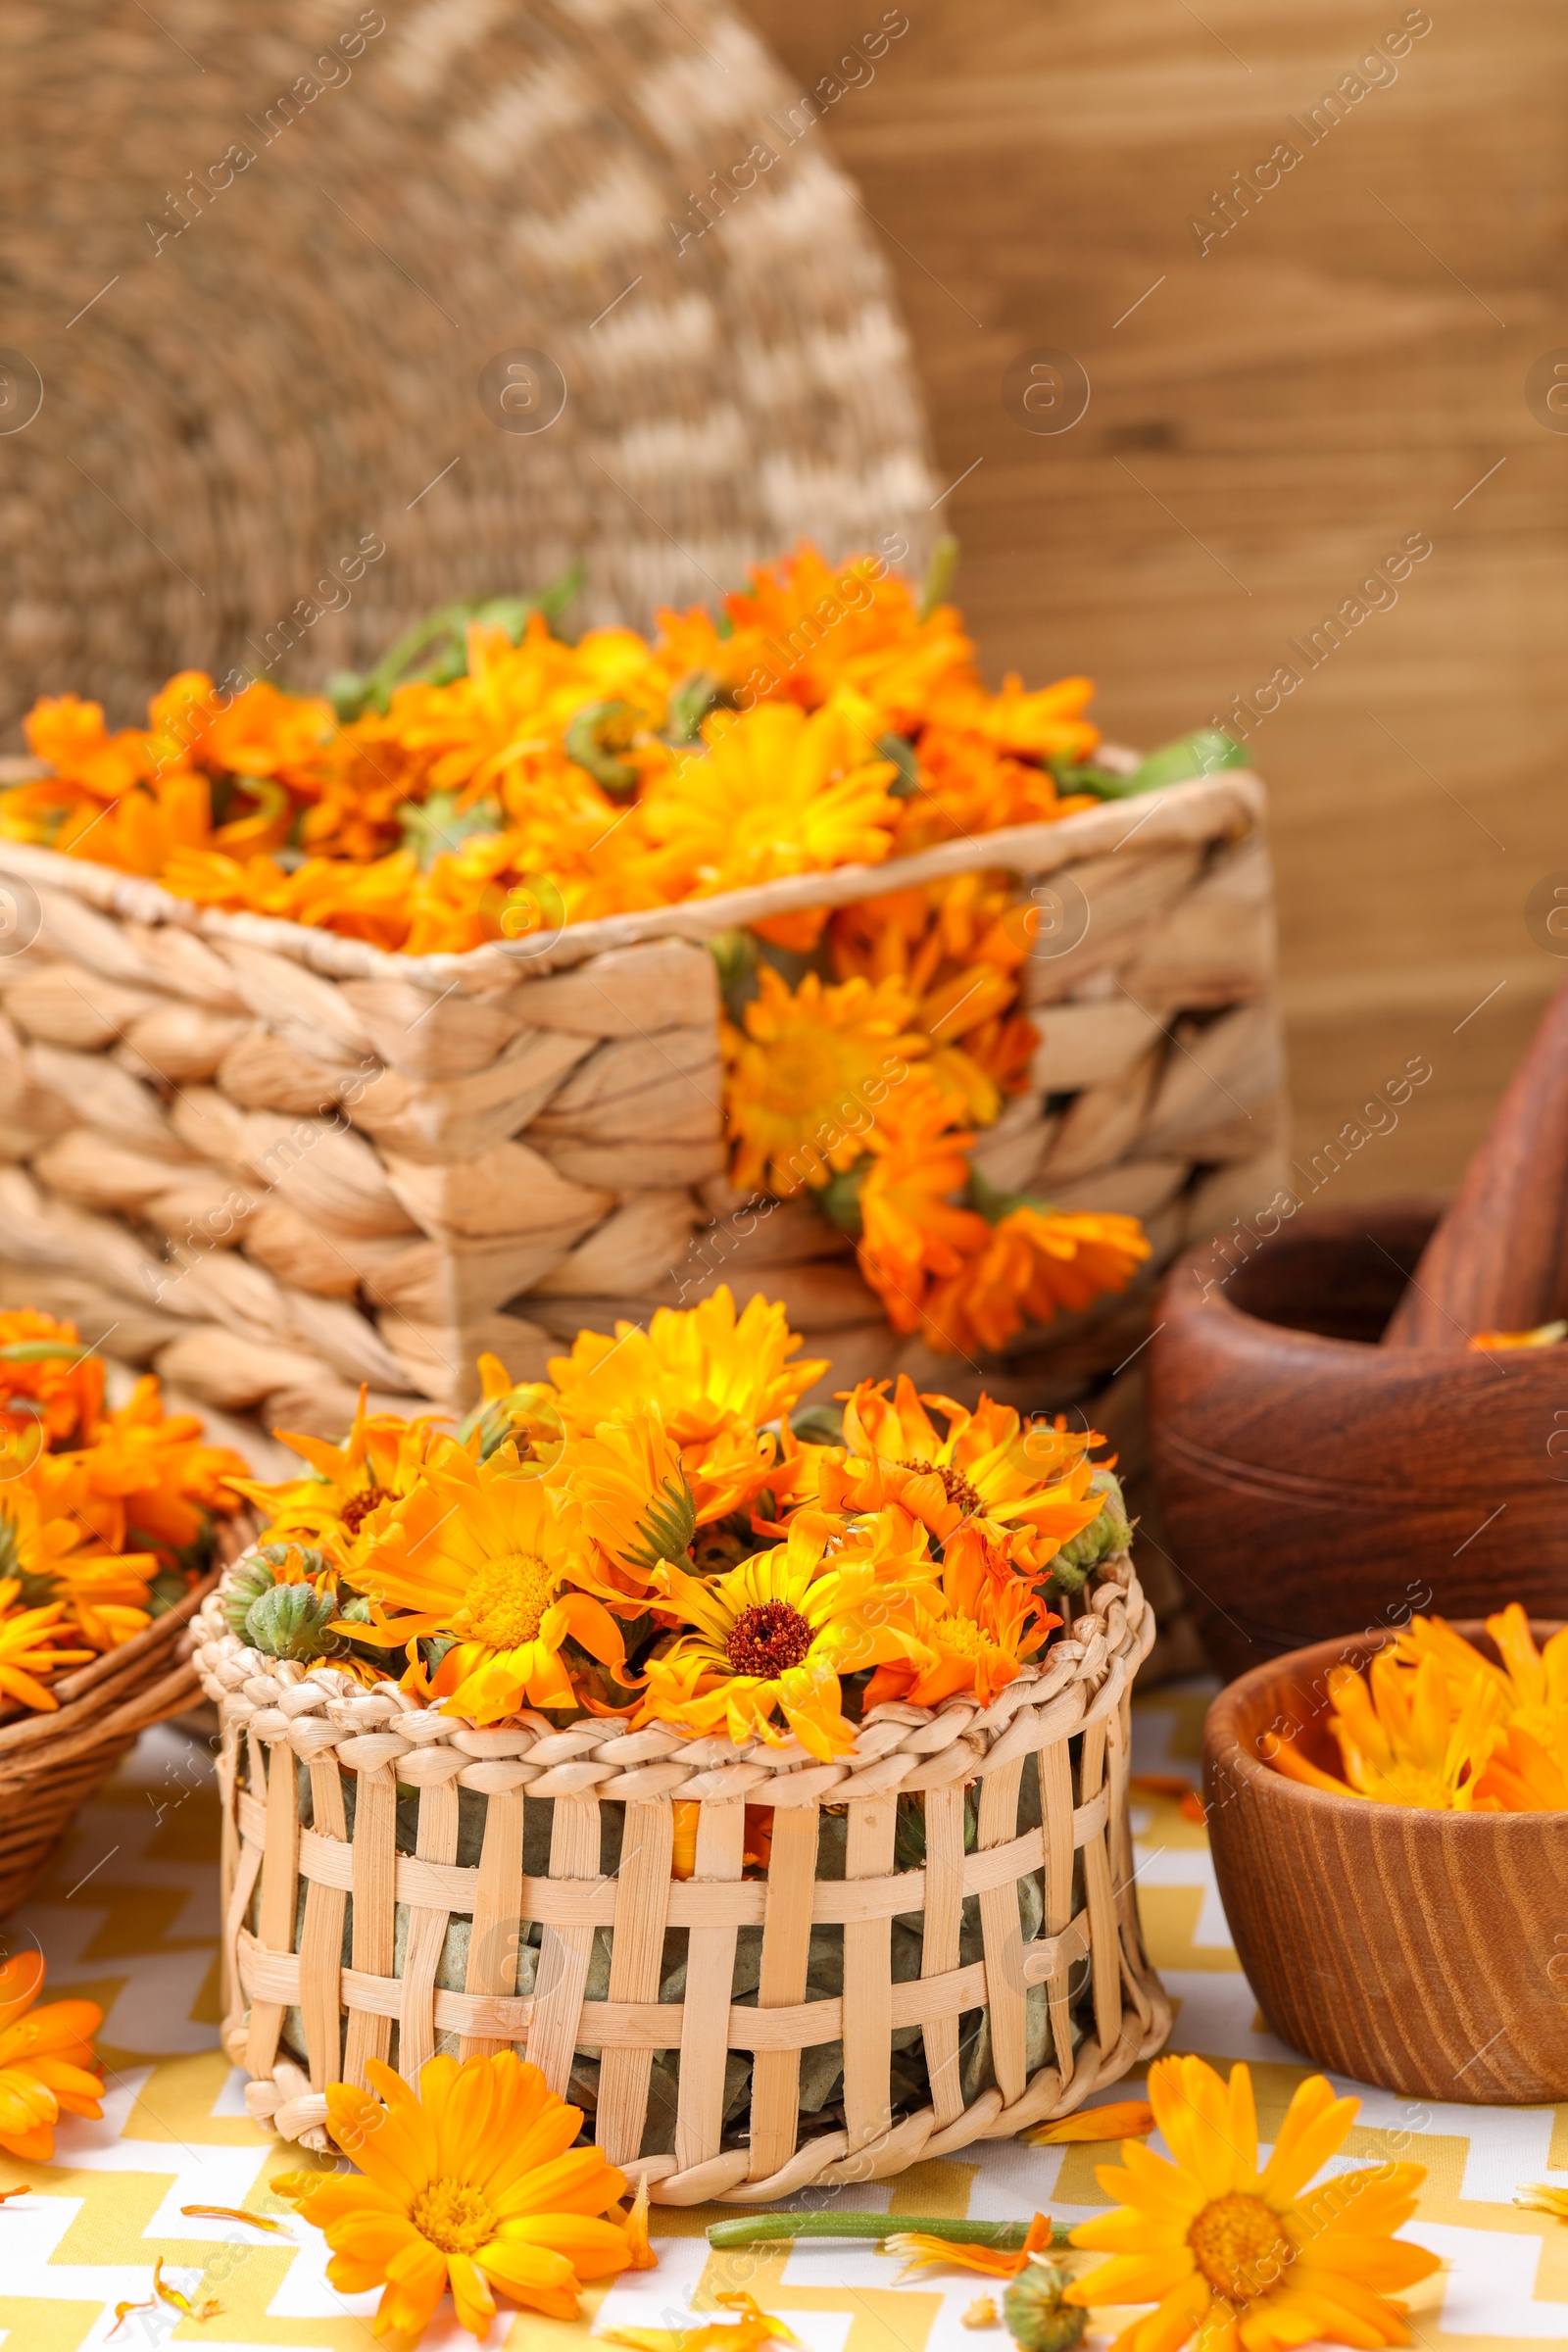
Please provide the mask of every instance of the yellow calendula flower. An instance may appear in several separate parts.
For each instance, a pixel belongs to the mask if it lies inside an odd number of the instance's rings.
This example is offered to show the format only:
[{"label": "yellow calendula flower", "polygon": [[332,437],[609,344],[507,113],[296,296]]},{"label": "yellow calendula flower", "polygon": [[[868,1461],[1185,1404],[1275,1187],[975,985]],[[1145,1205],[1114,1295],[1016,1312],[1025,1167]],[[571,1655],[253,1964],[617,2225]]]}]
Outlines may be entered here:
[{"label": "yellow calendula flower", "polygon": [[604,1555],[610,1572],[627,1581],[631,1614],[645,1608],[648,1581],[662,1561],[684,1561],[697,1528],[697,1506],[678,1449],[665,1429],[657,1404],[642,1412],[602,1422],[593,1434],[576,1436],[551,1475],[551,1483],[573,1497],[585,1532]]},{"label": "yellow calendula flower", "polygon": [[1401,1666],[1393,1648],[1378,1652],[1365,1678],[1348,1664],[1330,1668],[1327,1681],[1332,1712],[1328,1721],[1344,1761],[1343,1780],[1314,1765],[1292,1740],[1281,1740],[1268,1760],[1289,1778],[1338,1793],[1430,1809],[1472,1809],[1478,1773],[1493,1751],[1506,1707],[1497,1682],[1477,1676],[1461,1693],[1453,1692],[1437,1658],[1427,1655],[1414,1670]]},{"label": "yellow calendula flower", "polygon": [[[671,897],[707,896],[794,874],[823,871],[843,863],[876,863],[887,858],[899,806],[887,790],[900,772],[895,762],[877,755],[875,713],[839,694],[809,717],[792,703],[763,703],[743,713],[718,710],[703,725],[703,750],[692,752],[652,782],[640,806],[648,834],[661,848]],[[814,940],[825,917],[819,908],[808,917],[807,929]],[[788,944],[809,945],[811,940],[791,936]]]},{"label": "yellow calendula flower", "polygon": [[734,1146],[731,1181],[741,1193],[766,1189],[785,1199],[852,1167],[865,1151],[864,1134],[874,1120],[896,1122],[910,1059],[928,1053],[930,1041],[913,1026],[913,1003],[899,981],[855,979],[829,987],[809,972],[793,993],[775,970],[763,963],[758,972],[760,995],[745,1010],[745,1032],[725,1023],[722,1034],[727,1068],[726,1115]]},{"label": "yellow calendula flower", "polygon": [[397,2345],[416,2345],[450,2288],[459,2324],[483,2338],[496,2316],[496,2290],[523,2308],[563,2321],[576,2318],[583,2281],[617,2274],[633,2259],[625,2229],[608,2216],[625,2192],[625,2179],[595,2146],[575,2147],[583,2114],[550,2091],[539,2069],[508,2053],[466,2061],[439,2055],[421,2069],[417,2093],[382,2061],[367,2061],[371,2091],[332,2083],[326,2090],[329,2132],[360,2171],[350,2175],[283,2174],[270,2184],[324,2232],[333,2253],[326,2276],[345,2294],[382,2288],[372,2333]]},{"label": "yellow calendula flower", "polygon": [[829,1367],[825,1359],[789,1360],[803,1343],[788,1327],[784,1307],[754,1296],[738,1316],[728,1286],[722,1286],[692,1310],[657,1309],[646,1332],[632,1323],[617,1321],[614,1339],[593,1332],[579,1333],[569,1356],[550,1359],[563,1423],[571,1439],[654,1405],[679,1452],[701,1525],[748,1505],[770,1483],[779,1448],[762,1425],[783,1417]]},{"label": "yellow calendula flower", "polygon": [[0,1579],[0,1696],[39,1710],[58,1710],[60,1701],[39,1678],[64,1666],[89,1663],[96,1653],[92,1648],[65,1648],[58,1645],[69,1633],[64,1603],[56,1601],[34,1608],[16,1609],[22,1587],[17,1578]]},{"label": "yellow calendula flower", "polygon": [[429,1419],[368,1412],[368,1388],[362,1384],[354,1423],[339,1446],[305,1434],[276,1431],[279,1441],[301,1456],[309,1467],[309,1477],[270,1484],[235,1479],[235,1488],[259,1507],[274,1540],[300,1542],[326,1549],[340,1565],[346,1565],[354,1548],[374,1539],[388,1524],[391,1505],[417,1486],[434,1432]]},{"label": "yellow calendula flower", "polygon": [[1131,2139],[1123,2144],[1121,2167],[1098,2167],[1099,2183],[1119,2209],[1074,2228],[1072,2245],[1112,2256],[1069,2286],[1064,2300],[1085,2308],[1152,2303],[1158,2307],[1121,2331],[1112,2352],[1174,2352],[1195,2337],[1202,2352],[1285,2352],[1321,2338],[1367,2348],[1409,2343],[1403,2304],[1390,2299],[1434,2274],[1440,2258],[1394,2235],[1411,2218],[1425,2167],[1396,2162],[1338,2176],[1314,2190],[1306,2184],[1343,2144],[1360,2107],[1357,2099],[1337,2097],[1324,2078],[1315,2075],[1297,2088],[1266,2166],[1259,2169],[1256,2117],[1249,2069],[1235,2064],[1228,2084],[1199,2057],[1168,2057],[1150,2069],[1150,2099],[1173,2163]]},{"label": "yellow calendula flower", "polygon": [[690,1726],[696,1735],[724,1728],[736,1743],[757,1736],[776,1743],[783,1739],[776,1716],[810,1753],[826,1759],[853,1745],[854,1728],[843,1716],[839,1676],[894,1657],[929,1658],[924,1629],[943,1604],[920,1528],[896,1509],[844,1533],[842,1522],[805,1508],[796,1514],[785,1543],[710,1581],[664,1566],[654,1577],[660,1606],[691,1627],[648,1660],[635,1726],[662,1720]]},{"label": "yellow calendula flower", "polygon": [[523,1477],[510,1445],[479,1464],[453,1441],[439,1441],[416,1489],[393,1508],[386,1531],[357,1564],[356,1579],[380,1610],[372,1625],[341,1623],[333,1629],[377,1648],[404,1649],[421,1636],[456,1637],[431,1676],[412,1662],[404,1685],[445,1704],[445,1711],[484,1725],[523,1707],[572,1707],[578,1700],[562,1650],[568,1638],[608,1666],[624,1665],[623,1638],[602,1600],[583,1588],[596,1582],[593,1548],[573,1500],[537,1478]]}]

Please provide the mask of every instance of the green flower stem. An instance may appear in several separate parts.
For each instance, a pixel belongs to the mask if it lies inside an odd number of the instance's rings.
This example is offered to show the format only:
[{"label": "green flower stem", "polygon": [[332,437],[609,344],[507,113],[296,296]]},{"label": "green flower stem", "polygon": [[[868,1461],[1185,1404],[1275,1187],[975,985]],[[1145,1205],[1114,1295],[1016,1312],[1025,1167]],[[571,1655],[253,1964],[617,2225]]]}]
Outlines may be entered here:
[{"label": "green flower stem", "polygon": [[[1005,2251],[1018,2251],[1024,2246],[1030,2224],[1023,2222],[993,2222],[838,2211],[800,2213],[765,2213],[710,2225],[706,2235],[716,2249],[792,2239],[883,2239],[901,2233],[917,2233],[949,2241],[983,2245]],[[1067,2225],[1057,2224],[1052,2229],[1052,2247],[1065,2247],[1070,2243]]]}]

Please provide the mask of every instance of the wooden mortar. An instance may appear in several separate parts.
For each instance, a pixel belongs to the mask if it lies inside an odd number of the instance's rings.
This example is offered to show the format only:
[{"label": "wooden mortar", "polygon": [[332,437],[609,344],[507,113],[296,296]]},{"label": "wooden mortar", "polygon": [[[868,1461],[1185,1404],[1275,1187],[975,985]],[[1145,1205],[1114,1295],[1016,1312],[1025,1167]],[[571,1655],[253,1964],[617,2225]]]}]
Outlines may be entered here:
[{"label": "wooden mortar", "polygon": [[1413,1609],[1476,1617],[1514,1597],[1542,1616],[1568,1615],[1568,1349],[1473,1352],[1376,1344],[1438,1219],[1435,1202],[1357,1203],[1297,1215],[1222,1286],[1212,1283],[1212,1251],[1193,1252],[1175,1265],[1160,1295],[1150,1357],[1152,1453],[1172,1552],[1209,1655],[1226,1676],[1340,1631],[1401,1624]]},{"label": "wooden mortar", "polygon": [[[1240,1960],[1274,2032],[1317,2064],[1383,2088],[1442,2102],[1541,2105],[1568,2098],[1568,1815],[1426,1812],[1337,1795],[1293,1782],[1257,1755],[1258,1736],[1295,1737],[1310,1760],[1337,1772],[1341,1761],[1326,1723],[1325,1675],[1336,1662],[1363,1665],[1387,1637],[1364,1634],[1296,1651],[1253,1670],[1224,1690],[1209,1709],[1204,1730],[1204,1786],[1217,1882]],[[1495,1654],[1476,1622],[1457,1629]],[[1557,1629],[1538,1621],[1538,1642]]]}]

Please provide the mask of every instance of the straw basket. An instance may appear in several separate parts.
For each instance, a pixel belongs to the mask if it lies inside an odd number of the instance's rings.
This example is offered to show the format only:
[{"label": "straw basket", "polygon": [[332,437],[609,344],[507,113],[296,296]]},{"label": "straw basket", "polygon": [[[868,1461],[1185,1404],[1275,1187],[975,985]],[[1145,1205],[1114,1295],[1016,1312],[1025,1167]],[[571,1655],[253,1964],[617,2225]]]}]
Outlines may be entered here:
[{"label": "straw basket", "polygon": [[[24,1901],[44,1870],[75,1812],[110,1775],[143,1731],[185,1711],[199,1698],[200,1687],[191,1656],[191,1619],[219,1586],[220,1567],[173,1607],[155,1618],[143,1631],[87,1665],[51,1683],[59,1710],[46,1713],[9,1708],[0,1723],[0,1918]],[[232,1558],[250,1536],[249,1522],[218,1523],[219,1549],[224,1559]]]},{"label": "straw basket", "polygon": [[[1172,2014],[1139,1940],[1126,1798],[1130,1684],[1154,1636],[1152,1616],[1126,1555],[1105,1564],[1062,1637],[982,1714],[969,1700],[871,1708],[847,1757],[820,1765],[798,1747],[686,1739],[663,1726],[621,1736],[593,1721],[559,1730],[532,1713],[486,1731],[419,1707],[394,1685],[367,1692],[344,1671],[263,1658],[228,1632],[217,1597],[203,1609],[196,1660],[223,1723],[225,2042],[252,2078],[247,2103],[284,2136],[324,2148],[325,2085],[388,2058],[410,2080],[439,2046],[466,2056],[515,2046],[592,2113],[595,2135],[612,2161],[648,2177],[656,2202],[766,2202],[812,2184],[866,2180],[1069,2110],[1160,2047]],[[694,1877],[671,1877],[674,1798],[700,1805]],[[748,1808],[774,1807],[767,1876],[744,1875]],[[923,2046],[919,2105],[901,2095],[914,2043]],[[840,2088],[824,2115],[808,2083]],[[837,1997],[808,1997],[828,1967]]]},{"label": "straw basket", "polygon": [[[1268,1198],[1282,1102],[1269,874],[1258,779],[1234,770],[1046,823],[947,844],[877,869],[848,867],[454,955],[409,957],[266,917],[200,910],[145,879],[0,842],[0,1300],[50,1307],[203,1406],[336,1437],[364,1381],[384,1409],[462,1408],[472,1400],[475,1357],[488,1348],[526,1379],[579,1330],[695,1302],[720,1285],[778,1298],[839,1386],[901,1369],[971,1401],[981,1380],[1011,1402],[1060,1407],[1094,1395],[1144,1336],[1154,1267],[1253,1197]],[[998,1187],[1145,1217],[1156,1253],[1136,1291],[1034,1334],[1014,1366],[971,1367],[892,1334],[843,1237],[805,1201],[749,1210],[725,1183],[716,969],[704,942],[731,926],[971,869],[1010,870],[1043,910],[1021,996],[1042,1033],[1029,1089],[980,1141],[975,1164]]]}]

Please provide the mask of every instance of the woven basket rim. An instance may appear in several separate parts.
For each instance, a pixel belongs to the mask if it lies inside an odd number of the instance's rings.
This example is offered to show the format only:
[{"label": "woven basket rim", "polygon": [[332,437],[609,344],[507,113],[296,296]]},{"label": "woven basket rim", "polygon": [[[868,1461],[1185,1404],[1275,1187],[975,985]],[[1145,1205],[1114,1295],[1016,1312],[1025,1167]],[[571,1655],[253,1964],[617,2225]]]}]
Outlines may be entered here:
[{"label": "woven basket rim", "polygon": [[877,865],[857,864],[767,882],[699,900],[565,925],[542,946],[533,940],[493,942],[460,953],[408,956],[278,917],[208,908],[178,898],[146,877],[23,843],[0,839],[0,873],[66,893],[109,915],[271,950],[332,979],[398,979],[435,991],[467,981],[487,990],[573,966],[598,954],[663,940],[706,941],[718,933],[782,914],[848,904],[988,865],[1022,874],[1045,874],[1085,856],[1113,855],[1137,836],[1148,850],[1213,835],[1228,815],[1239,828],[1260,821],[1265,800],[1263,782],[1251,768],[1228,768],[1167,786],[1130,802],[1114,801],[1059,818],[966,837]]},{"label": "woven basket rim", "polygon": [[[600,1720],[559,1726],[531,1709],[486,1727],[419,1705],[393,1681],[371,1690],[328,1659],[312,1666],[273,1658],[248,1647],[227,1626],[221,1603],[231,1569],[203,1604],[195,1626],[195,1663],[204,1690],[217,1703],[225,1726],[247,1727],[269,1742],[288,1739],[305,1716],[319,1726],[318,1737],[306,1736],[312,1754],[338,1747],[356,1768],[451,1747],[499,1785],[503,1777],[540,1796],[593,1791],[606,1798],[650,1794],[649,1778],[679,1780],[667,1792],[696,1800],[745,1795],[765,1804],[788,1785],[835,1798],[855,1793],[857,1782],[918,1738],[920,1756],[930,1759],[962,1740],[983,1772],[1020,1711],[1033,1714],[1088,1685],[1095,1705],[1141,1661],[1153,1638],[1153,1621],[1127,1549],[1100,1561],[1082,1595],[1084,1606],[1036,1664],[1026,1665],[985,1709],[971,1695],[956,1694],[933,1708],[886,1701],[861,1718],[853,1747],[830,1761],[813,1757],[791,1739],[774,1745],[759,1738],[736,1745],[721,1734],[693,1738],[667,1725],[630,1733]],[[1101,1602],[1124,1604],[1119,1639],[1107,1640]],[[282,1703],[307,1685],[306,1703]],[[942,1728],[941,1740],[923,1739],[932,1726]]]}]

